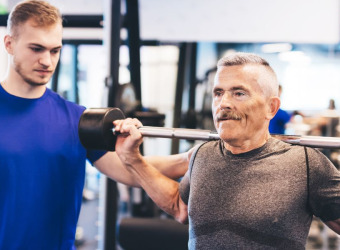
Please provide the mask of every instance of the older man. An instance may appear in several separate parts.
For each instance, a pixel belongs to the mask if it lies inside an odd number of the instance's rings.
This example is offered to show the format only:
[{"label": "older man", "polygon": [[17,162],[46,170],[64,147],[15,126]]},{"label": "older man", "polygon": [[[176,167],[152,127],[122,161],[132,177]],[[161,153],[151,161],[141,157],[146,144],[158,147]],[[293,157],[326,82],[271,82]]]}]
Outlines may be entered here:
[{"label": "older man", "polygon": [[129,119],[115,122],[120,133],[130,133],[118,138],[116,148],[118,155],[135,178],[151,197],[162,209],[183,223],[189,221],[190,229],[189,249],[304,249],[313,215],[320,217],[335,232],[340,233],[340,174],[327,158],[317,150],[288,144],[271,137],[268,129],[269,123],[281,105],[278,95],[278,83],[275,73],[266,61],[257,55],[245,53],[236,53],[220,59],[212,93],[213,97],[212,108],[215,126],[221,139],[217,141],[207,142],[199,146],[191,158],[189,169],[180,184],[165,177],[143,159],[139,153],[138,148],[143,139],[135,125],[135,121]]}]

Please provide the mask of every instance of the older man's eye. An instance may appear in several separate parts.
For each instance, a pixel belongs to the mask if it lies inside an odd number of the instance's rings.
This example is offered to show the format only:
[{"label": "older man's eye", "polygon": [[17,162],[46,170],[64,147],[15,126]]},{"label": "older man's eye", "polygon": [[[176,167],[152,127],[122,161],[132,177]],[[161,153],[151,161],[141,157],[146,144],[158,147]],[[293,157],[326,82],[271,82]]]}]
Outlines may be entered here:
[{"label": "older man's eye", "polygon": [[239,92],[235,92],[234,95],[240,97],[245,95],[245,93],[243,92],[237,91]]},{"label": "older man's eye", "polygon": [[219,97],[223,95],[223,92],[218,90],[214,91],[213,92],[213,96],[215,97]]}]

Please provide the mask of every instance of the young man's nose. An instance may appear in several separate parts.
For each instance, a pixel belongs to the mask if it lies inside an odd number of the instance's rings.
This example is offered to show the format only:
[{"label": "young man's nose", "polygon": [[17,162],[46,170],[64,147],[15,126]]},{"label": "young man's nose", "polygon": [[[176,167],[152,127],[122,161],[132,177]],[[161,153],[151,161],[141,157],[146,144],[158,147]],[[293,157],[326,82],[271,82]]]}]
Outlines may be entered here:
[{"label": "young man's nose", "polygon": [[42,54],[39,60],[39,63],[45,67],[47,67],[51,66],[52,62],[51,54],[48,52],[46,52]]}]

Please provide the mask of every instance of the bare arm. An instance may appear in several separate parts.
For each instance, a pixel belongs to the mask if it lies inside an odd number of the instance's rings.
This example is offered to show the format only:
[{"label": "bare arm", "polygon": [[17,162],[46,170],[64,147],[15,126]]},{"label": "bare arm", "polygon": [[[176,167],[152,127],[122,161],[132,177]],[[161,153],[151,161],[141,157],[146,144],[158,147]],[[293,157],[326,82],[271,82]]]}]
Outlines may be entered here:
[{"label": "bare arm", "polygon": [[137,181],[140,185],[146,192],[149,196],[162,210],[171,215],[177,220],[183,223],[187,223],[187,207],[185,203],[181,200],[179,193],[179,183],[163,175],[156,169],[146,162],[143,158],[138,156],[139,157],[133,158],[129,157],[129,161],[125,161],[126,165]]},{"label": "bare arm", "polygon": [[194,151],[196,147],[192,147],[189,151],[182,153],[173,155],[165,156],[143,156],[146,161],[157,169],[164,175],[170,178],[175,180],[181,178],[179,177],[183,177],[186,172],[187,172],[189,163],[191,156]]},{"label": "bare arm", "polygon": [[[191,148],[188,152],[167,156],[145,156],[144,159],[150,164],[157,169],[163,174],[168,177],[175,180],[183,176],[186,172],[188,168],[190,158],[194,148]],[[120,182],[130,186],[134,186],[138,187],[140,186],[130,173],[125,167],[115,152],[108,152],[94,163],[98,170],[110,178],[118,182]],[[130,119],[136,127],[142,125],[138,120],[134,119]]]},{"label": "bare arm", "polygon": [[137,182],[130,173],[124,166],[120,160],[116,152],[108,152],[96,161],[94,163],[95,167],[102,173],[108,177],[116,181],[130,186],[139,187],[139,185]]},{"label": "bare arm", "polygon": [[[187,223],[187,206],[181,199],[179,193],[179,183],[167,177],[162,174],[142,157],[139,151],[139,147],[142,142],[142,137],[136,126],[128,123],[124,124],[124,122],[119,126],[118,126],[121,133],[129,133],[127,134],[117,136],[116,151],[118,156],[137,182],[148,194],[151,199],[163,210],[174,217],[179,221],[183,223]],[[154,159],[156,163],[158,159]]]},{"label": "bare arm", "polygon": [[[190,151],[183,153],[169,156],[150,156],[144,157],[145,161],[147,162],[157,169],[163,174],[168,177],[175,180],[183,176],[186,172],[188,168],[189,158]],[[115,181],[131,186],[139,187],[139,185],[128,170],[125,167],[119,158],[116,152],[108,152],[95,162],[94,163],[95,166],[99,171]]]},{"label": "bare arm", "polygon": [[335,232],[338,234],[340,234],[340,219],[337,219],[337,220],[325,222],[325,224]]}]

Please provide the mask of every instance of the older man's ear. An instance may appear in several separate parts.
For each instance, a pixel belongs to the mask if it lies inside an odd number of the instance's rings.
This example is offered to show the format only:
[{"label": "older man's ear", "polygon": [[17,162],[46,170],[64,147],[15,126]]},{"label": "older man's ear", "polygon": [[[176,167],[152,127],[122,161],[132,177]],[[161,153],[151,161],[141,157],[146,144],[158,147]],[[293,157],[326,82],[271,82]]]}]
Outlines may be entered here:
[{"label": "older man's ear", "polygon": [[279,97],[271,97],[269,101],[267,114],[266,118],[269,120],[271,120],[276,114],[280,107],[281,102]]}]

